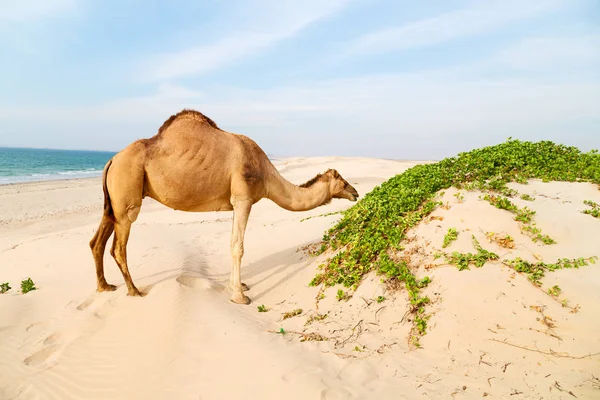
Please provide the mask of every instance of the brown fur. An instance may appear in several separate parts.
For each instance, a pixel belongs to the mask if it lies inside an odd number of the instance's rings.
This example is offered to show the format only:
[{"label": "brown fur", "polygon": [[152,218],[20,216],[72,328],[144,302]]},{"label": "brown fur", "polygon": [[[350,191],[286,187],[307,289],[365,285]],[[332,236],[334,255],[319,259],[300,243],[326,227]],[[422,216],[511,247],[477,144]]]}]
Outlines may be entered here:
[{"label": "brown fur", "polygon": [[305,183],[299,185],[299,187],[307,188],[310,187],[322,179],[323,179],[324,176],[329,175],[333,178],[336,179],[340,179],[341,177],[339,173],[335,170],[333,169],[329,169],[323,173],[318,174],[314,177]]},{"label": "brown fur", "polygon": [[185,118],[193,119],[202,123],[206,123],[212,127],[216,129],[221,130],[214,121],[200,112],[195,110],[188,109],[184,109],[176,114],[172,115],[163,123],[159,129],[157,134],[159,135],[171,125],[175,120]]},{"label": "brown fur", "polygon": [[299,185],[299,187],[306,188],[308,188],[312,186],[317,182],[320,180],[323,175],[324,174],[319,174],[312,178],[308,181],[304,183]]},{"label": "brown fur", "polygon": [[355,201],[359,194],[334,170],[329,170],[300,186],[293,185],[282,177],[261,148],[251,138],[221,130],[211,119],[197,111],[186,109],[168,118],[152,138],[137,140],[115,155],[105,166],[102,178],[104,197],[104,211],[99,227],[90,244],[96,267],[98,291],[115,290],[115,286],[105,281],[103,259],[106,243],[114,231],[115,237],[110,251],[121,271],[130,295],[142,295],[135,286],[128,270],[126,248],[132,223],[137,219],[144,197],[148,196],[172,209],[193,212],[218,211],[234,211],[231,250],[233,265],[230,283],[233,290],[232,302],[248,304],[249,300],[242,292],[243,285],[240,278],[240,269],[246,225],[253,204],[263,198],[268,198],[287,210],[304,211],[326,204],[333,198],[344,198]]}]

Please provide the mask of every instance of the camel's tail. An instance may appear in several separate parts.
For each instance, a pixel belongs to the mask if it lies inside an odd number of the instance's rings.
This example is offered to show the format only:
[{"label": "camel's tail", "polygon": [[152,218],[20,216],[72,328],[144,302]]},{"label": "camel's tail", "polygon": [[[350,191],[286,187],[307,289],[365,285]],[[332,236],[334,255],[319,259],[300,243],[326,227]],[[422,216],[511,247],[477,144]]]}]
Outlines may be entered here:
[{"label": "camel's tail", "polygon": [[107,186],[107,177],[108,171],[112,163],[112,157],[104,167],[102,177],[102,182],[104,197],[104,215],[114,222],[114,213]]}]

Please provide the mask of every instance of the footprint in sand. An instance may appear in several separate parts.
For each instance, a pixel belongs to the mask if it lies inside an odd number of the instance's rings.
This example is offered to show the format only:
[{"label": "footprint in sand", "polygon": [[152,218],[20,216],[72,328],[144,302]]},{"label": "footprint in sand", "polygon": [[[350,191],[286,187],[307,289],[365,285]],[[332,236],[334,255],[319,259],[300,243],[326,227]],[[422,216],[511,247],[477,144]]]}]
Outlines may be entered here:
[{"label": "footprint in sand", "polygon": [[187,274],[181,274],[175,279],[177,283],[185,287],[196,289],[212,290],[213,291],[221,292],[225,290],[225,286],[217,282],[215,282],[205,278],[191,276]]},{"label": "footprint in sand", "polygon": [[196,277],[191,276],[186,274],[182,274],[175,279],[180,285],[185,286],[191,288],[197,288],[195,287],[204,288],[210,288],[210,283],[207,279]]},{"label": "footprint in sand", "polygon": [[337,389],[333,388],[326,388],[321,390],[320,397],[321,400],[340,400],[350,398],[351,394],[351,393],[341,388]]},{"label": "footprint in sand", "polygon": [[45,345],[51,345],[56,343],[58,339],[59,335],[57,334],[52,334],[45,339],[43,343]]},{"label": "footprint in sand", "polygon": [[61,347],[57,344],[51,344],[36,352],[31,355],[23,360],[24,365],[33,366],[39,365],[43,363]]},{"label": "footprint in sand", "polygon": [[38,327],[43,328],[46,324],[47,326],[47,322],[43,321],[37,321],[39,322],[35,322],[26,327],[25,331],[28,332],[32,329]]},{"label": "footprint in sand", "polygon": [[76,310],[82,311],[89,307],[93,302],[93,299],[91,298],[86,300],[76,307],[78,309]]}]

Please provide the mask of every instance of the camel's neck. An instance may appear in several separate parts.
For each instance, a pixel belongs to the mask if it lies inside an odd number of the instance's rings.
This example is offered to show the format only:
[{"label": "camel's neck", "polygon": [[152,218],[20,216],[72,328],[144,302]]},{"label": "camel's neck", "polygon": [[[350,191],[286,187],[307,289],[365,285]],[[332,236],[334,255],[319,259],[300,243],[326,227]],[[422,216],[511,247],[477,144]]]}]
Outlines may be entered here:
[{"label": "camel's neck", "polygon": [[331,200],[327,184],[322,182],[317,181],[311,186],[306,188],[295,185],[285,179],[275,169],[268,184],[268,192],[267,197],[281,207],[290,211],[303,211],[310,210],[325,204]]}]

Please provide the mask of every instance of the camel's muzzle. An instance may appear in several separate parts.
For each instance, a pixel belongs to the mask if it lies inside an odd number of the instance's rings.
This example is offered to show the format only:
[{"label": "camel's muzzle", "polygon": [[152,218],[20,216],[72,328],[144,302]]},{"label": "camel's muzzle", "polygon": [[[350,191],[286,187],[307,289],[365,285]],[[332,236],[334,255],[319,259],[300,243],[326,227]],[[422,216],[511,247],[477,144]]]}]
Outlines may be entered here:
[{"label": "camel's muzzle", "polygon": [[347,185],[345,189],[347,189],[346,190],[350,196],[349,200],[354,202],[358,200],[359,195],[355,188],[350,185]]}]

